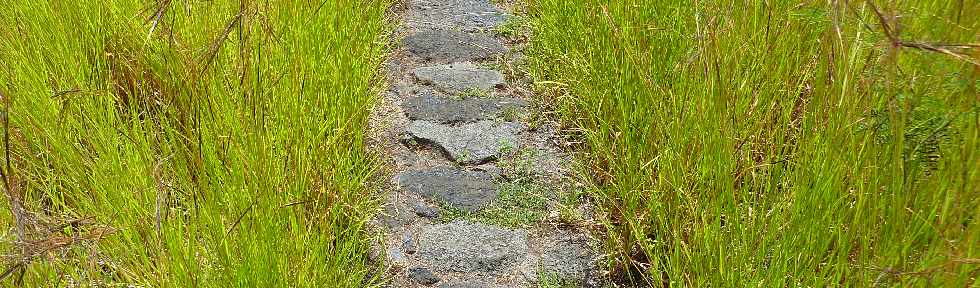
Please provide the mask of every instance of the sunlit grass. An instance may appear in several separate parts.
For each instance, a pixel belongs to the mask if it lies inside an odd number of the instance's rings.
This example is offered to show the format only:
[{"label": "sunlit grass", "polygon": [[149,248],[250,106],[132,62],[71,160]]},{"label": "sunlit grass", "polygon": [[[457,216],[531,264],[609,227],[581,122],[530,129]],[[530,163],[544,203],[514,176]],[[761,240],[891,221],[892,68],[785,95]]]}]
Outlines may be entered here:
[{"label": "sunlit grass", "polygon": [[[27,287],[128,284],[150,287],[324,287],[370,286],[376,279],[366,258],[371,237],[365,225],[376,207],[376,195],[368,183],[377,167],[364,145],[368,114],[376,96],[376,75],[384,50],[386,1],[354,0],[300,2],[222,1],[5,1],[0,1],[0,87],[9,120],[9,165],[3,169],[8,193],[31,214],[18,220],[7,212],[2,214],[5,283],[20,283]],[[11,211],[7,200],[3,211]]]},{"label": "sunlit grass", "polygon": [[[897,46],[887,37],[873,8],[865,1],[738,1],[726,4],[708,1],[579,1],[537,0],[528,3],[533,29],[530,64],[545,103],[551,103],[571,133],[584,143],[578,159],[590,181],[605,229],[597,232],[611,258],[607,263],[616,281],[659,286],[865,286],[880,285],[961,287],[975,285],[980,269],[980,174],[980,111],[977,102],[980,68],[970,62],[980,57],[979,48],[950,48],[951,53]],[[877,5],[898,39],[931,43],[980,43],[980,4],[968,1],[901,1],[899,5]]]}]

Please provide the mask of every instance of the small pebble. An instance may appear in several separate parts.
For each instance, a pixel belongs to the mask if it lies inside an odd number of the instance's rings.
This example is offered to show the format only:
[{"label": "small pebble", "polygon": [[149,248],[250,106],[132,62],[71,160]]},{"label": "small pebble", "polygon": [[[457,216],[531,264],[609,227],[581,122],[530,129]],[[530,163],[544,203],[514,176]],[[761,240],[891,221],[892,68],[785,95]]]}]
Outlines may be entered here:
[{"label": "small pebble", "polygon": [[424,267],[414,267],[407,270],[407,276],[414,281],[423,285],[432,285],[439,282],[441,280],[428,269]]},{"label": "small pebble", "polygon": [[418,216],[433,219],[439,217],[439,213],[437,209],[427,206],[421,203],[416,203],[413,208],[414,211]]},{"label": "small pebble", "polygon": [[389,261],[393,264],[397,265],[402,263],[406,263],[408,260],[406,256],[405,256],[400,249],[388,249],[387,253],[388,255]]},{"label": "small pebble", "polygon": [[402,247],[404,251],[408,254],[413,254],[417,251],[415,243],[411,233],[410,232],[406,232],[403,236]]}]

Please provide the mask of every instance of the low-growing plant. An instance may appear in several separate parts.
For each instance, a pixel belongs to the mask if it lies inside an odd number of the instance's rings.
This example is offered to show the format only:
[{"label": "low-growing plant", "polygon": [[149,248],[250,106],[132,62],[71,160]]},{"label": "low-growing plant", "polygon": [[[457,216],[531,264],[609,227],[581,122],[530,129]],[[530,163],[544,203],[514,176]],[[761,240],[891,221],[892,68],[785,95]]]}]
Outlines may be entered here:
[{"label": "low-growing plant", "polygon": [[482,98],[488,97],[490,94],[490,92],[484,89],[476,88],[468,88],[456,94],[459,99]]},{"label": "low-growing plant", "polygon": [[526,38],[530,32],[530,28],[529,23],[524,16],[516,15],[518,16],[514,16],[508,17],[506,21],[501,25],[495,28],[495,32],[498,36],[505,37],[510,39],[519,40],[522,38]]}]

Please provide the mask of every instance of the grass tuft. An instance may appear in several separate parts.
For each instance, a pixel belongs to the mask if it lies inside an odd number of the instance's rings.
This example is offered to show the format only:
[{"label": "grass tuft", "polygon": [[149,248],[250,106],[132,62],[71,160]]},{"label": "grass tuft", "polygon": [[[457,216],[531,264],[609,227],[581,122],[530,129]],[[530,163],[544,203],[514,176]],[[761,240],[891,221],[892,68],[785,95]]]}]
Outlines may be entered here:
[{"label": "grass tuft", "polygon": [[389,2],[351,0],[320,2],[201,1],[0,1],[5,11],[0,16],[0,93],[3,97],[8,165],[3,171],[8,199],[1,208],[23,213],[3,213],[0,222],[5,229],[0,235],[3,261],[1,280],[18,286],[249,287],[318,287],[326,283],[340,287],[376,286],[379,279],[367,256],[372,236],[365,225],[377,208],[378,196],[369,182],[377,170],[377,160],[364,148],[368,116],[378,92],[378,69],[385,51],[381,39],[390,31],[383,21]]},{"label": "grass tuft", "polygon": [[529,64],[544,103],[553,103],[567,132],[582,150],[578,159],[604,228],[596,232],[603,240],[614,280],[630,284],[656,286],[842,286],[973,286],[980,267],[980,226],[973,219],[980,209],[980,119],[976,85],[980,72],[977,66],[980,4],[967,1],[880,2],[746,1],[735,3],[695,1],[583,1],[533,0],[527,5],[533,28]]}]

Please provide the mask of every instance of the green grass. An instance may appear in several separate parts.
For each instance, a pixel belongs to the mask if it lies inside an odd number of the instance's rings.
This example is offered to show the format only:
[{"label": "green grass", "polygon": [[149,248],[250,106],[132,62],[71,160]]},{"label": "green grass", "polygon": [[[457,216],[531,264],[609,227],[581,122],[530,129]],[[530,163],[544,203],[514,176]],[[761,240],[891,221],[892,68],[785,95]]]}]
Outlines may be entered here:
[{"label": "green grass", "polygon": [[465,219],[487,224],[515,228],[529,228],[541,223],[548,215],[550,204],[559,200],[554,190],[535,176],[532,165],[535,158],[534,150],[523,149],[503,148],[503,156],[497,163],[497,167],[501,169],[501,176],[496,178],[499,195],[478,212],[470,212],[454,207],[448,203],[439,203],[443,210],[441,221],[448,222],[458,219]]},{"label": "green grass", "polygon": [[490,91],[478,88],[468,88],[465,90],[461,91],[456,95],[459,99],[482,98],[489,97]]},{"label": "green grass", "polygon": [[441,203],[442,210],[440,221],[446,223],[459,219],[465,219],[490,225],[514,228],[530,228],[539,223],[546,218],[548,211],[548,203],[547,188],[535,183],[504,182],[499,184],[499,195],[484,208],[477,212],[471,212],[454,207],[447,203]]},{"label": "green grass", "polygon": [[484,220],[489,224],[498,225],[507,227],[526,228],[530,227],[540,222],[547,216],[549,199],[547,193],[547,188],[541,184],[533,183],[506,182],[500,184],[500,192],[497,198],[493,200],[489,206],[479,212],[477,217]]},{"label": "green grass", "polygon": [[[975,287],[980,269],[980,169],[980,81],[979,48],[950,48],[959,56],[892,44],[868,1],[639,1],[584,1],[536,0],[526,3],[533,28],[530,51],[531,67],[544,103],[552,103],[567,130],[581,141],[580,169],[588,178],[604,229],[596,232],[609,255],[607,264],[615,281],[654,286],[852,286]],[[980,2],[924,0],[876,2],[892,33],[906,42],[980,43]]]},{"label": "green grass", "polygon": [[242,287],[361,287],[378,283],[366,256],[372,236],[365,226],[376,209],[378,196],[369,184],[377,163],[364,145],[368,114],[377,96],[377,69],[384,54],[384,35],[389,31],[383,20],[389,1],[353,0],[301,2],[222,1],[0,1],[0,86],[6,118],[4,181],[4,212],[24,206],[28,217],[0,216],[4,284],[28,286]]},{"label": "green grass", "polygon": [[511,39],[517,39],[522,37],[528,34],[529,27],[527,19],[526,20],[524,16],[516,15],[509,18],[502,24],[494,29],[494,33],[498,36]]},{"label": "green grass", "polygon": [[575,282],[570,280],[564,279],[557,275],[544,273],[539,272],[537,276],[538,282],[536,287],[543,288],[571,288],[576,287]]},{"label": "green grass", "polygon": [[447,203],[440,203],[443,211],[440,221],[449,222],[458,219],[465,219],[486,224],[514,228],[529,228],[540,223],[548,216],[549,202],[553,200],[548,187],[543,184],[528,180],[514,180],[510,181],[500,180],[498,187],[499,195],[485,207],[477,212],[469,212],[455,207]]}]

